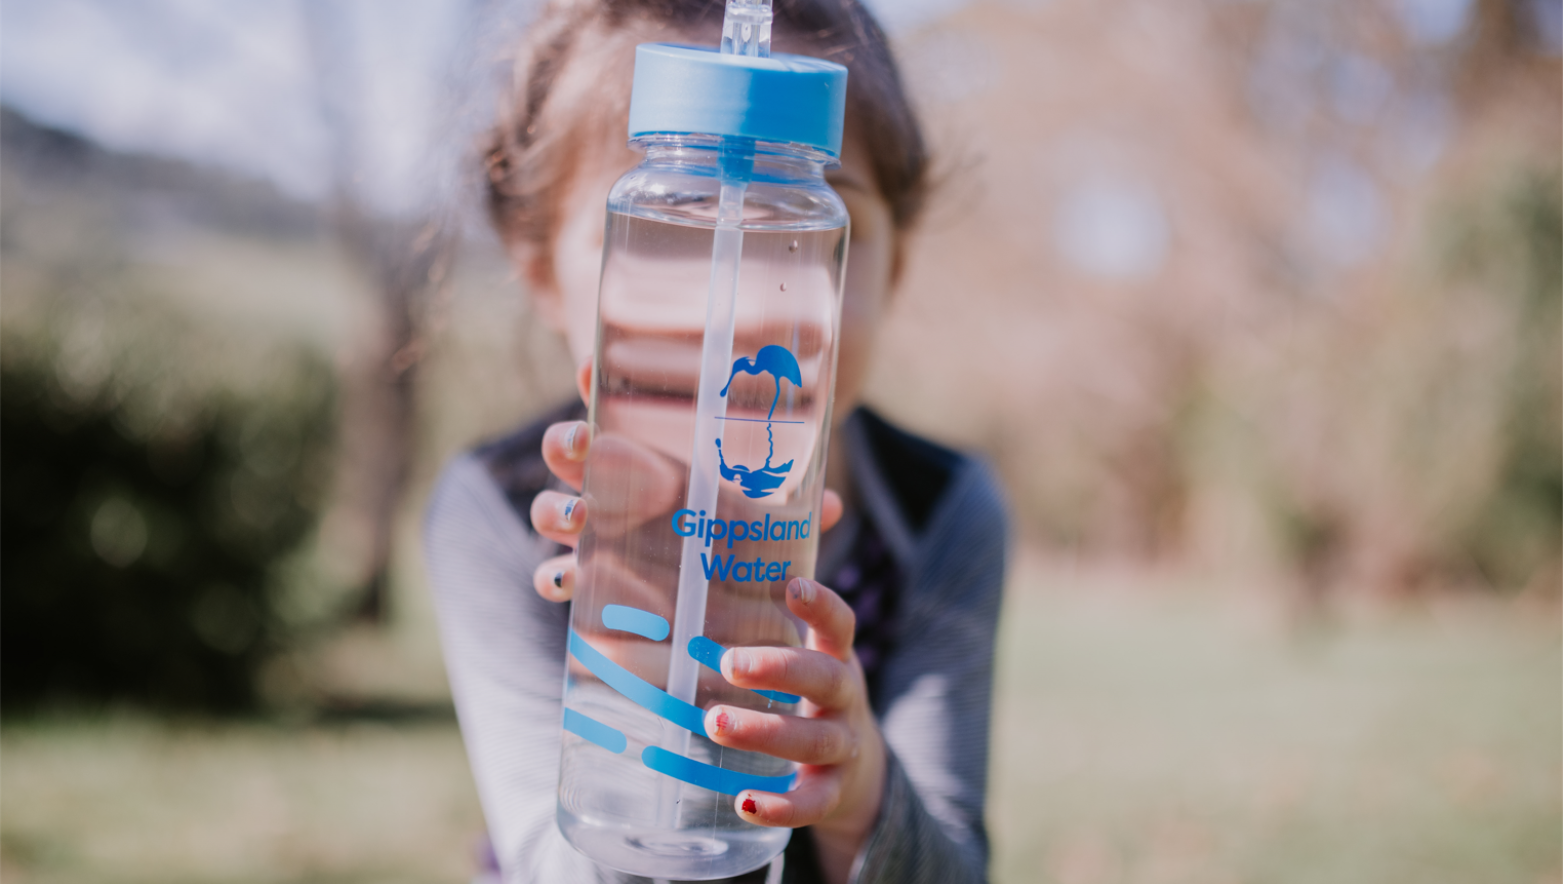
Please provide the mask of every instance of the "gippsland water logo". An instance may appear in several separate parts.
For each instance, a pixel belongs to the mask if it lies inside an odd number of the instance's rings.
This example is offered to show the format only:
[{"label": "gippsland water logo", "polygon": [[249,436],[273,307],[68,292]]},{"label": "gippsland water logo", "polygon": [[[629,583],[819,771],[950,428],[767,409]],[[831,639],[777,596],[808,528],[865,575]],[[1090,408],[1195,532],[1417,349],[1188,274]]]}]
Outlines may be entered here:
[{"label": "gippsland water logo", "polygon": [[774,493],[792,469],[794,460],[773,467],[772,460],[775,454],[774,432],[773,425],[777,423],[804,423],[800,421],[775,421],[774,417],[781,391],[781,381],[785,379],[797,387],[802,387],[801,369],[798,362],[790,351],[781,346],[767,345],[760,349],[753,360],[741,357],[735,361],[728,382],[719,395],[726,397],[734,379],[741,373],[754,376],[763,373],[771,375],[774,382],[774,398],[765,420],[745,418],[720,418],[727,421],[762,422],[767,425],[768,453],[764,464],[757,469],[737,464],[730,466],[723,455],[721,438],[716,440],[719,457],[719,470],[725,480],[738,482],[748,498],[762,498]]}]

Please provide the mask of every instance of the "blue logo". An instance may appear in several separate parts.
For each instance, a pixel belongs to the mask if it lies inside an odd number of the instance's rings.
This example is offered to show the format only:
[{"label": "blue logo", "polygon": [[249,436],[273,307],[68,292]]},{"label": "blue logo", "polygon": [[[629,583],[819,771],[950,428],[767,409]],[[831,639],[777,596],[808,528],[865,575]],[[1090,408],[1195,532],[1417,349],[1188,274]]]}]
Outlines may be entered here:
[{"label": "blue logo", "polygon": [[[775,386],[774,398],[767,416],[768,454],[764,465],[758,469],[736,464],[731,467],[726,463],[720,438],[716,440],[719,457],[719,470],[725,480],[738,482],[746,496],[753,499],[769,496],[781,485],[793,466],[793,460],[774,467],[771,462],[774,452],[773,418],[780,395],[780,384],[783,379],[789,380],[794,386],[802,387],[800,366],[791,352],[780,346],[768,345],[760,348],[753,361],[742,356],[735,361],[728,382],[719,395],[726,397],[733,380],[741,373],[754,376],[763,373],[771,375]],[[740,418],[726,418],[732,420],[763,422],[757,420]],[[802,423],[797,421],[784,421],[781,423]]]}]

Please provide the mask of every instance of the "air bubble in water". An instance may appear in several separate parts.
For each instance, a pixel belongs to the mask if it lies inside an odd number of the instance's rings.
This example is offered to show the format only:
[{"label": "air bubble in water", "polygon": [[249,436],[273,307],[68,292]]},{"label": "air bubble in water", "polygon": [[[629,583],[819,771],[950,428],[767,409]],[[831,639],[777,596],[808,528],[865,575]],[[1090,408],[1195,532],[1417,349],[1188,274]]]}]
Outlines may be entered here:
[{"label": "air bubble in water", "polygon": [[799,248],[799,243],[797,240],[793,240],[790,244],[788,248],[789,252],[797,252]]}]

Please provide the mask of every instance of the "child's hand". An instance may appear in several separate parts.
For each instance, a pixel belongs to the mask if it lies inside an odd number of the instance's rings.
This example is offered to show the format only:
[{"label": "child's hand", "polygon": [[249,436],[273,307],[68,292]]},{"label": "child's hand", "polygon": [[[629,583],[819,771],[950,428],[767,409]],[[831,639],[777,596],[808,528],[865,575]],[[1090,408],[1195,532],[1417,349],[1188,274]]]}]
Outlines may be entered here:
[{"label": "child's hand", "polygon": [[[580,491],[584,472],[584,462],[590,446],[590,429],[585,421],[555,423],[546,430],[542,444],[544,461],[551,473],[572,489]],[[584,502],[578,497],[546,489],[535,497],[530,510],[531,524],[541,536],[572,548],[576,547],[586,516]],[[535,570],[534,583],[536,591],[546,599],[561,602],[569,600],[573,592],[575,579],[575,555],[571,553],[546,560]]]},{"label": "child's hand", "polygon": [[[666,458],[653,455],[621,436],[602,442],[611,448],[602,452],[601,468],[635,471],[637,496],[633,499],[598,502],[598,530],[614,533],[635,527],[647,518],[676,509],[683,490],[683,476],[673,474]],[[580,491],[587,454],[593,444],[589,424],[579,421],[556,423],[546,430],[542,444],[543,458],[550,471],[570,488]],[[544,537],[574,549],[588,517],[582,498],[554,491],[543,491],[535,497],[529,513],[535,530]],[[574,553],[548,559],[534,571],[534,589],[547,600],[562,602],[572,598],[577,572]],[[843,507],[837,492],[825,490],[821,508],[820,530],[828,530],[841,518]]]},{"label": "child's hand", "polygon": [[[814,826],[816,845],[829,880],[845,881],[852,861],[878,815],[886,763],[885,748],[870,706],[862,670],[853,650],[855,614],[833,590],[811,580],[795,577],[787,586],[788,608],[809,627],[805,648],[755,647],[730,649],[722,659],[722,673],[734,686],[782,691],[803,697],[799,715],[782,715],[717,704],[706,711],[705,726],[709,737],[720,745],[761,752],[801,763],[797,788],[784,795],[747,790],[734,798],[740,816],[758,825],[784,827]],[[649,456],[622,437],[600,441],[614,450],[600,452],[612,465],[638,471],[638,498],[613,502],[613,512],[599,512],[593,517],[621,528],[677,506],[683,477],[665,475],[666,459]],[[554,424],[545,433],[541,449],[549,470],[570,488],[581,489],[585,460],[592,443],[589,425],[580,421]],[[588,515],[581,497],[546,490],[535,497],[530,514],[534,528],[544,537],[575,548]],[[546,599],[563,602],[573,597],[577,570],[573,552],[545,561],[534,573],[535,590]],[[826,531],[842,518],[841,497],[827,488],[822,502],[820,527]]]},{"label": "child's hand", "polygon": [[721,672],[734,686],[787,692],[804,697],[798,717],[717,704],[706,711],[705,729],[712,740],[723,746],[786,758],[801,763],[797,786],[785,795],[746,790],[735,797],[735,808],[744,819],[765,826],[790,827],[812,826],[823,870],[830,881],[845,881],[853,860],[877,819],[887,763],[885,747],[870,705],[864,675],[853,648],[855,613],[834,591],[814,581],[795,577],[787,586],[787,606],[809,626],[805,647],[751,647],[730,649],[722,658]]}]

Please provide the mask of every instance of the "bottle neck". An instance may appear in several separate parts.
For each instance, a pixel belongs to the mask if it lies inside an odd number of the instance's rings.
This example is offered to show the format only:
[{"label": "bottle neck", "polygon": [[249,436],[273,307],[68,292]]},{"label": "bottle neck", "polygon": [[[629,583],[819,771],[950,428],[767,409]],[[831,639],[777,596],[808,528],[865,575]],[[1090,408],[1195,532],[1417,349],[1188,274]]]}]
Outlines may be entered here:
[{"label": "bottle neck", "polygon": [[807,185],[823,184],[825,171],[838,165],[836,158],[822,151],[797,145],[697,134],[655,134],[632,139],[631,145],[644,151],[646,164],[683,167],[686,171],[709,174],[728,180],[761,181],[772,183]]}]

